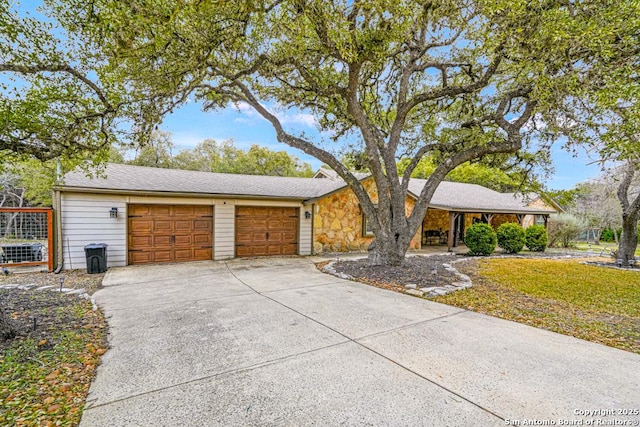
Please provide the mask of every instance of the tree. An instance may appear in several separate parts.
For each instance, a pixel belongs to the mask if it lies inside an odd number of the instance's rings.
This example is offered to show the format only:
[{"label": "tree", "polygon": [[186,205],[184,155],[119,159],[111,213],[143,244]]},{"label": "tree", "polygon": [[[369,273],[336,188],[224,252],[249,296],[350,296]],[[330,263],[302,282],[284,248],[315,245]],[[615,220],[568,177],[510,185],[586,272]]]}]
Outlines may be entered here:
[{"label": "tree", "polygon": [[[133,95],[148,100],[141,129],[148,129],[169,111],[194,97],[202,101],[205,109],[223,108],[230,103],[246,103],[272,124],[278,140],[315,157],[334,169],[355,193],[375,235],[376,244],[369,257],[370,264],[401,264],[439,183],[460,164],[491,155],[517,152],[530,143],[528,137],[538,131],[534,115],[552,111],[560,98],[580,84],[578,77],[586,68],[598,72],[608,64],[592,66],[605,50],[614,48],[628,15],[636,12],[631,0],[624,1],[625,7],[605,1],[569,2],[515,0],[373,1],[280,0],[276,1],[169,3],[151,0],[142,5],[136,2],[64,0],[57,8],[58,16],[70,27],[80,29],[110,57],[108,68],[112,80],[124,80]],[[285,127],[274,107],[301,108],[313,113],[329,141],[316,141]],[[409,180],[420,160],[428,153],[437,163],[409,216],[404,209]],[[346,148],[361,155],[377,186],[378,199],[374,201],[338,156]],[[397,170],[398,159],[408,159],[403,174]]]},{"label": "tree", "polygon": [[[616,194],[619,178],[609,173],[602,176],[598,179],[593,181],[579,184],[576,187],[574,203],[569,212],[583,219],[587,226],[601,231],[605,228],[617,229],[620,225],[621,213],[620,205]],[[600,232],[595,235],[598,244]],[[617,235],[614,239],[618,242]]]},{"label": "tree", "polygon": [[0,0],[0,153],[4,162],[29,159],[49,160],[62,157],[80,163],[87,158],[101,160],[115,138],[117,117],[123,113],[123,105],[115,95],[125,91],[112,91],[110,85],[89,76],[96,67],[97,58],[90,54],[91,50],[78,45],[72,35],[66,34],[52,21],[39,21],[32,17],[21,17],[7,0]]},{"label": "tree", "polygon": [[617,190],[617,195],[622,208],[622,234],[619,245],[618,256],[623,262],[623,264],[628,265],[630,260],[635,260],[635,251],[638,245],[638,223],[640,220],[640,186],[637,181],[640,174],[640,163],[636,160],[629,160],[626,164],[621,167],[622,171],[622,178]]},{"label": "tree", "polygon": [[148,142],[138,148],[134,159],[128,162],[130,164],[140,166],[144,166],[160,168],[173,168],[173,155],[174,145],[171,139],[171,135],[166,132],[154,131]]},{"label": "tree", "polygon": [[[133,165],[224,173],[279,176],[311,176],[313,172],[309,164],[301,162],[295,157],[284,151],[273,151],[257,145],[252,145],[248,151],[237,148],[232,140],[223,141],[219,143],[214,140],[205,140],[192,149],[185,149],[174,154],[175,147],[169,134],[164,132],[155,132],[149,142],[139,149],[134,159],[127,162]],[[123,158],[121,163],[125,162]]]},{"label": "tree", "polygon": [[[510,175],[501,167],[478,162],[474,163],[467,162],[462,164],[450,172],[444,179],[448,181],[468,183],[481,185],[499,192],[513,192],[519,190],[525,189],[532,185],[539,185],[535,183],[526,182],[527,178],[526,174],[519,170]],[[424,157],[416,167],[412,175],[413,178],[417,178],[426,179],[434,172],[437,166],[432,158]],[[404,172],[403,165],[399,165],[399,171]]]}]

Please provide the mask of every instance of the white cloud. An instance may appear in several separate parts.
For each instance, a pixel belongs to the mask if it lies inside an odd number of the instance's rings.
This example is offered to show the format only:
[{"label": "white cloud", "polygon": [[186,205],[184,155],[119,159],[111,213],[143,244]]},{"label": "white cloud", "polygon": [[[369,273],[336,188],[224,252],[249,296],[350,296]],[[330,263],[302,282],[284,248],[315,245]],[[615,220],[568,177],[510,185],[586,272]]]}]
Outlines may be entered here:
[{"label": "white cloud", "polygon": [[[312,114],[294,111],[292,109],[286,110],[280,105],[276,104],[272,108],[263,104],[265,108],[278,117],[282,124],[289,125],[316,128],[318,124],[318,122]],[[267,121],[248,104],[244,102],[233,104],[239,113],[246,117],[236,119],[235,122],[242,123],[251,123],[252,119],[259,119]]]}]

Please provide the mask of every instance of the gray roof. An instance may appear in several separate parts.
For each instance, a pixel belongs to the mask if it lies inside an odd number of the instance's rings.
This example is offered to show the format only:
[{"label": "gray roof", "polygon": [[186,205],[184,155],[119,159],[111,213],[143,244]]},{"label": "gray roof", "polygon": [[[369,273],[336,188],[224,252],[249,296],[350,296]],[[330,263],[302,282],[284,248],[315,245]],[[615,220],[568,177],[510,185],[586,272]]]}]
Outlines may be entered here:
[{"label": "gray roof", "polygon": [[[526,206],[525,199],[522,194],[506,193],[500,193],[480,185],[454,182],[442,181],[438,187],[428,206],[453,211],[467,212],[517,213],[529,214],[542,213],[552,213],[556,210],[533,208]],[[409,190],[415,197],[419,196],[427,181],[423,179],[410,179]]]},{"label": "gray roof", "polygon": [[[67,190],[102,192],[137,192],[194,195],[305,200],[316,199],[338,190],[346,186],[345,182],[332,171],[325,175],[326,179],[284,177],[214,173],[145,167],[110,163],[106,167],[105,171],[94,177],[88,177],[82,170],[65,174],[64,183],[58,187]],[[431,207],[455,211],[507,213],[548,213],[556,211],[526,207],[521,195],[510,193],[499,193],[479,185],[450,182],[441,182],[430,203]],[[417,198],[426,183],[424,179],[411,179],[408,191]],[[360,179],[366,178],[366,174],[359,173],[355,176]]]},{"label": "gray roof", "polygon": [[304,200],[317,197],[344,186],[344,182],[327,179],[319,179],[248,175],[214,173],[171,169],[154,168],[110,163],[101,175],[93,177],[87,177],[85,173],[81,171],[72,172],[65,175],[64,182],[61,187],[67,190],[78,189],[86,189],[112,191],[136,191],[156,193],[172,193],[235,196],[294,199]]}]

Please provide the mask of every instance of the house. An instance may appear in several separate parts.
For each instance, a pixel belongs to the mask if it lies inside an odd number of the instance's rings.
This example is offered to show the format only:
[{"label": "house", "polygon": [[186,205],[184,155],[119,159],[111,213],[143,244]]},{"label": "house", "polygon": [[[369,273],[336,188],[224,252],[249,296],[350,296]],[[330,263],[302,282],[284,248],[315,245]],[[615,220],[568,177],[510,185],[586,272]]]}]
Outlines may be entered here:
[{"label": "house", "polygon": [[[154,168],[108,163],[105,171],[92,178],[79,171],[67,174],[62,183],[53,189],[59,231],[57,253],[64,261],[64,268],[83,268],[85,264],[84,246],[91,243],[108,243],[108,266],[120,266],[135,264],[204,260],[276,255],[307,255],[324,252],[365,250],[373,238],[354,194],[333,171],[322,169],[312,178],[300,178],[225,174]],[[521,220],[527,215],[547,216],[556,211],[549,207],[530,207],[523,204],[520,198],[496,192],[478,185],[443,182],[436,191],[422,225],[411,243],[411,249],[418,249],[427,244],[448,244],[449,248],[455,246],[464,234],[464,229],[474,222],[483,221],[497,226],[503,222]],[[426,181],[413,178],[410,183],[406,205],[409,213]],[[375,201],[376,195],[373,179],[364,174],[357,176]]]}]

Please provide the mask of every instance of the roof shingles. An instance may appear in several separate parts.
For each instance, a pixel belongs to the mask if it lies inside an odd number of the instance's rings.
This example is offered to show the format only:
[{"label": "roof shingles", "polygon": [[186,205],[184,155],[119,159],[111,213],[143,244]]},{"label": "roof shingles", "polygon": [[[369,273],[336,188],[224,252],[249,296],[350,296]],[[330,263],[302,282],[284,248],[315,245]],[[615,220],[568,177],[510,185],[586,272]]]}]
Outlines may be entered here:
[{"label": "roof shingles", "polygon": [[[108,164],[104,173],[94,177],[88,177],[85,173],[77,171],[65,175],[64,184],[59,187],[69,192],[74,189],[117,192],[122,191],[193,194],[219,196],[306,200],[319,198],[347,186],[341,178],[324,179],[228,174],[156,168],[116,164]],[[549,213],[555,211],[527,207],[521,198],[511,193],[499,193],[479,185],[450,182],[441,182],[430,203],[431,207],[455,211],[507,213]],[[409,192],[417,198],[426,183],[424,179],[412,179],[409,185]],[[365,175],[359,174],[358,178],[364,179]]]}]

